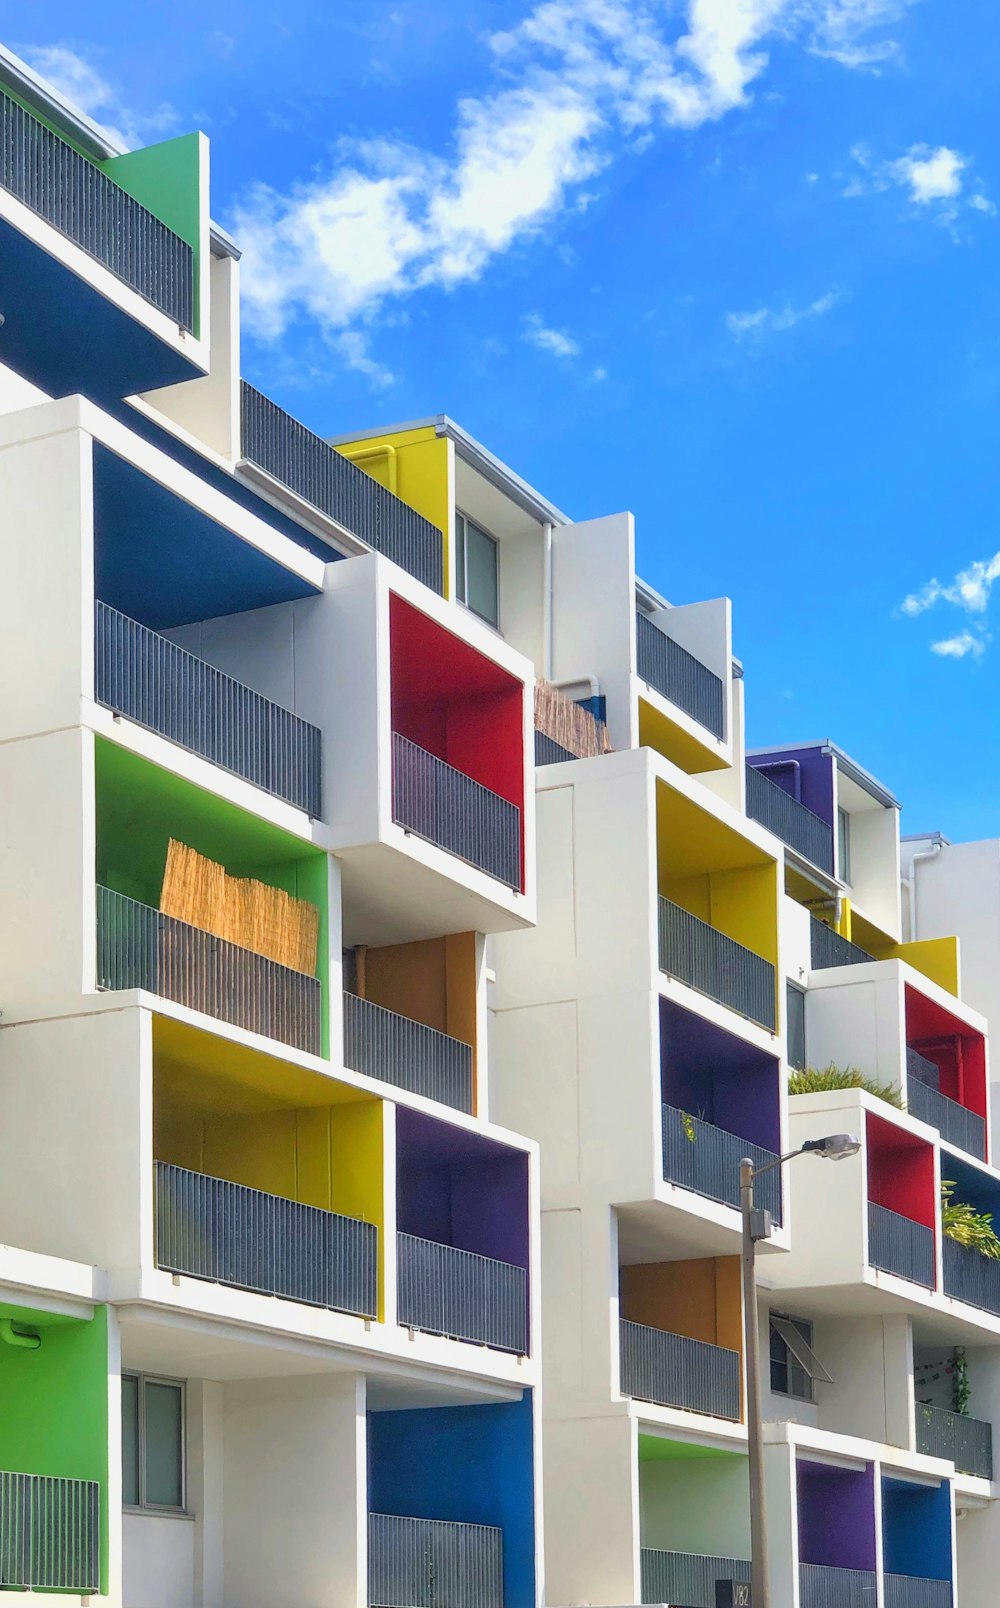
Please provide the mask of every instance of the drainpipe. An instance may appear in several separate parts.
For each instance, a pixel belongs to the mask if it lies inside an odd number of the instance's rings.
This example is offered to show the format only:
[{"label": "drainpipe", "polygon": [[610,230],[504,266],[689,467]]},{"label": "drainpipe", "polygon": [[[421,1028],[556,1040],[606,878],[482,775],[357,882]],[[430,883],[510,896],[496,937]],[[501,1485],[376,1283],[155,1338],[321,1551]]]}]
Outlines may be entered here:
[{"label": "drainpipe", "polygon": [[907,893],[908,941],[918,941],[917,907],[917,880],[915,874],[915,868],[918,862],[935,860],[943,847],[939,838],[928,850],[915,853],[910,862],[910,872],[902,881]]},{"label": "drainpipe", "polygon": [[552,548],[553,526],[551,521],[546,521],[543,528],[543,635],[542,672],[544,680],[551,681],[553,657],[552,648],[553,623],[552,566]]},{"label": "drainpipe", "polygon": [[0,1341],[13,1347],[34,1350],[40,1349],[41,1341],[41,1336],[33,1332],[25,1332],[15,1329],[11,1319],[0,1319]]}]

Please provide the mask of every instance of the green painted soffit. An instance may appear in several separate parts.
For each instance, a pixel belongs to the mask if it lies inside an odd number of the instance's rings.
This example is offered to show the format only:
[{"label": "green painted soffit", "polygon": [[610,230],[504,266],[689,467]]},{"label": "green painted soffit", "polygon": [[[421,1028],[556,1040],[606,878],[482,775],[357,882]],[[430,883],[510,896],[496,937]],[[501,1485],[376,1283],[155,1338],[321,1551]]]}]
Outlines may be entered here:
[{"label": "green painted soffit", "polygon": [[707,1459],[733,1461],[745,1460],[745,1453],[694,1443],[673,1440],[656,1436],[639,1434],[639,1463],[663,1461],[702,1460]]}]

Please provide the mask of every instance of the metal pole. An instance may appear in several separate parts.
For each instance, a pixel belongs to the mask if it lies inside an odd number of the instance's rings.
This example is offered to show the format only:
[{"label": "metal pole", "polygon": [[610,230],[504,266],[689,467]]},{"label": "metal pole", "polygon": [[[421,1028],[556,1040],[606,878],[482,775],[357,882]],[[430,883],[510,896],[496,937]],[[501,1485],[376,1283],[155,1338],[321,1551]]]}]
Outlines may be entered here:
[{"label": "metal pole", "polygon": [[750,1511],[752,1608],[770,1608],[764,1482],[761,1381],[755,1263],[755,1244],[752,1234],[753,1189],[754,1167],[751,1159],[745,1158],[740,1162],[740,1191],[742,1222],[742,1275],[744,1322],[744,1341],[747,1387],[746,1415],[747,1419]]}]

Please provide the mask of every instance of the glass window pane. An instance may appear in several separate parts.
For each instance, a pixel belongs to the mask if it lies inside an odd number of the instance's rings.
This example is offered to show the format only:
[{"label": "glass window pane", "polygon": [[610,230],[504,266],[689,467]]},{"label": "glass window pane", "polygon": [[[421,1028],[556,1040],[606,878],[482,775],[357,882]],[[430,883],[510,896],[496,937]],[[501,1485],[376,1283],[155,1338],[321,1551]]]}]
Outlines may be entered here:
[{"label": "glass window pane", "polygon": [[788,1019],[787,1040],[789,1065],[796,1070],[803,1070],[807,1064],[807,1057],[805,1033],[805,994],[799,989],[788,983],[786,987],[787,1015]]},{"label": "glass window pane", "polygon": [[140,1498],[139,1485],[138,1389],[138,1379],[131,1375],[123,1375],[121,1381],[123,1484],[123,1504],[129,1506],[138,1506]]},{"label": "glass window pane", "polygon": [[498,544],[488,535],[470,522],[466,521],[466,603],[471,610],[493,625],[498,625]]},{"label": "glass window pane", "polygon": [[459,601],[466,602],[466,565],[465,536],[465,521],[462,515],[456,513],[455,520],[456,562],[456,594]]},{"label": "glass window pane", "polygon": [[144,1426],[145,1500],[148,1505],[177,1508],[183,1506],[182,1433],[183,1391],[176,1385],[147,1381],[144,1387]]}]

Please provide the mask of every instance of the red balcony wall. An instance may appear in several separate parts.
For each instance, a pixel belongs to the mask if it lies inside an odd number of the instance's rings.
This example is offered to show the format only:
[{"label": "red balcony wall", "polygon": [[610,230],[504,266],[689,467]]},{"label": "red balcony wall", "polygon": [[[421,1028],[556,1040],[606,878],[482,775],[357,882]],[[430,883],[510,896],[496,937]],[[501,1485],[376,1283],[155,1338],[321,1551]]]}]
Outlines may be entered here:
[{"label": "red balcony wall", "polygon": [[866,1123],[868,1190],[869,1200],[936,1231],[938,1213],[934,1184],[934,1156],[933,1147],[890,1122],[868,1112]]},{"label": "red balcony wall", "polygon": [[987,1085],[985,1041],[983,1035],[972,1031],[957,1017],[913,988],[907,986],[905,993],[906,1043],[940,1069],[940,1092],[987,1120]]}]

